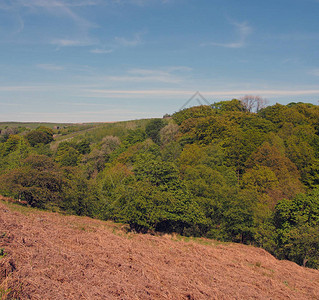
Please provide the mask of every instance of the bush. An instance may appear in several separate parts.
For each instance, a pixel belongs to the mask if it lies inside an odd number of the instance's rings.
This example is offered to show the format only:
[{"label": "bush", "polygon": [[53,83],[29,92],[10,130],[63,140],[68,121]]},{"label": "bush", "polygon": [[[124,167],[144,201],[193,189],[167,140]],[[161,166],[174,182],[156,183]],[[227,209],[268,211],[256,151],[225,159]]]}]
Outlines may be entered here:
[{"label": "bush", "polygon": [[52,160],[51,158],[43,155],[33,155],[22,161],[21,167],[9,171],[0,177],[1,191],[17,199],[25,201],[33,207],[44,208],[48,206],[58,206],[62,199],[63,174]]}]

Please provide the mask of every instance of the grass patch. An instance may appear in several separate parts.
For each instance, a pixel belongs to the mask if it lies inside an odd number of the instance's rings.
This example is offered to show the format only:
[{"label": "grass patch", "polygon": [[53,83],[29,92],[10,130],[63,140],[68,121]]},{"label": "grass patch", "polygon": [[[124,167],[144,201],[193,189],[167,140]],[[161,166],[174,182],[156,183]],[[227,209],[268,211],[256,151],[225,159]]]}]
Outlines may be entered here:
[{"label": "grass patch", "polygon": [[206,238],[200,237],[189,237],[183,236],[176,234],[172,234],[170,238],[174,241],[181,241],[189,243],[190,242],[194,242],[194,243],[203,245],[207,246],[211,246],[215,247],[221,245],[227,245],[231,243],[227,242],[224,242]]},{"label": "grass patch", "polygon": [[4,248],[0,248],[0,258],[2,258],[8,254],[6,253]]},{"label": "grass patch", "polygon": [[34,208],[23,205],[16,203],[8,202],[0,200],[0,204],[1,203],[6,206],[6,207],[12,211],[19,212],[23,214],[28,215],[35,212],[36,211],[44,211],[46,210],[37,209],[39,208]]}]

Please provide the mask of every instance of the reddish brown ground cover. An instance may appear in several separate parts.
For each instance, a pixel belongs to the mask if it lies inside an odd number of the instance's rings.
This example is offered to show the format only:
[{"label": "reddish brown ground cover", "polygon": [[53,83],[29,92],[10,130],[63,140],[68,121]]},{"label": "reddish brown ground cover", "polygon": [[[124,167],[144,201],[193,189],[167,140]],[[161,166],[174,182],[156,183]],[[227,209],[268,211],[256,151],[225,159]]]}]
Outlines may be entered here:
[{"label": "reddish brown ground cover", "polygon": [[185,240],[173,235],[156,236],[127,233],[116,224],[75,216],[64,216],[54,213],[44,212],[23,208],[10,204],[0,203],[0,247],[5,255],[0,258],[0,292],[3,299],[319,299],[319,271],[301,267],[289,261],[279,261],[262,249],[236,244],[224,244],[205,239]]}]

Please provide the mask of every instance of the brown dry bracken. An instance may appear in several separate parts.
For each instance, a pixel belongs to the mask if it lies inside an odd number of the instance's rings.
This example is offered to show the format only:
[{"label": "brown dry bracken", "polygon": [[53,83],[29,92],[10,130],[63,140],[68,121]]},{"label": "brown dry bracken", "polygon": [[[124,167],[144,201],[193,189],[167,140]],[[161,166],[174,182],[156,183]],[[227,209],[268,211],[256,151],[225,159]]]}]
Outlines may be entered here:
[{"label": "brown dry bracken", "polygon": [[143,234],[128,233],[117,224],[92,219],[85,217],[67,216],[23,208],[19,209],[16,205],[0,202],[0,248],[3,249],[0,259],[0,296],[4,299],[151,299],[319,299],[319,271],[305,268],[288,261],[279,261],[264,250],[239,244],[221,243],[206,239],[183,239],[174,235],[166,235],[158,236]]}]

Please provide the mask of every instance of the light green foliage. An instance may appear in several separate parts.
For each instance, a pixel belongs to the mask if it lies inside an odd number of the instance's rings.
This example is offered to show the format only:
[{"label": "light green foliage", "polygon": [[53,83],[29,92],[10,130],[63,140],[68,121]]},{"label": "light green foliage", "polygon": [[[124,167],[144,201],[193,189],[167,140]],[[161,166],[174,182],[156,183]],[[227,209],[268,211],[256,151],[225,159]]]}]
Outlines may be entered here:
[{"label": "light green foliage", "polygon": [[228,136],[234,129],[235,125],[233,121],[228,119],[223,116],[215,115],[217,116],[212,116],[200,119],[196,119],[196,123],[194,124],[185,121],[182,125],[182,130],[184,133],[186,128],[190,133],[194,135],[195,142],[196,140],[203,144],[208,144],[215,140],[222,139]]},{"label": "light green foliage", "polygon": [[259,132],[253,130],[247,131],[237,130],[233,132],[228,137],[223,140],[223,146],[225,153],[225,160],[229,166],[235,166],[238,178],[239,182],[240,177],[243,172],[246,162],[249,157],[257,148],[263,141],[264,135]]},{"label": "light green foliage", "polygon": [[205,222],[205,218],[196,202],[192,200],[186,187],[180,179],[178,169],[172,163],[161,161],[153,152],[146,152],[138,154],[133,164],[133,168],[134,176],[127,171],[123,165],[117,165],[116,169],[120,167],[124,172],[121,177],[114,177],[111,171],[106,172],[103,182],[104,189],[109,191],[109,196],[115,200],[109,205],[113,216],[116,220],[129,223],[132,229],[139,231],[156,230],[168,232],[175,231],[181,233],[198,232],[197,226],[202,226]]},{"label": "light green foliage", "polygon": [[286,151],[287,155],[291,160],[298,168],[300,172],[302,182],[306,185],[310,187],[314,187],[319,184],[317,173],[318,165],[318,153],[319,137],[315,133],[315,129],[309,125],[303,125],[292,129],[290,135],[286,136],[285,141],[286,147]]},{"label": "light green foliage", "polygon": [[144,154],[140,154],[135,162],[133,171],[138,181],[149,181],[153,185],[158,187],[162,190],[166,190],[174,188],[174,190],[179,183],[179,176],[178,171],[176,167],[173,163],[168,162],[164,162],[157,158],[151,154],[147,153]]},{"label": "light green foliage", "polygon": [[285,155],[286,153],[286,148],[285,143],[283,138],[282,138],[277,134],[273,132],[269,132],[266,137],[265,143],[266,141],[270,146],[274,147],[278,150],[281,155]]},{"label": "light green foliage", "polygon": [[232,99],[234,100],[227,101],[223,101],[215,103],[212,106],[213,109],[216,110],[221,113],[225,112],[238,111],[245,112],[247,111],[245,106],[243,105],[241,101],[237,99]]},{"label": "light green foliage", "polygon": [[6,143],[0,144],[0,170],[11,169],[17,168],[17,167],[21,166],[21,161],[27,157],[31,151],[30,147],[26,141],[22,138],[19,136],[10,136]]},{"label": "light green foliage", "polygon": [[292,200],[283,200],[279,201],[275,209],[274,221],[277,231],[277,254],[281,257],[289,259],[301,264],[317,268],[319,267],[319,190],[317,189],[308,194],[301,194],[297,196]]},{"label": "light green foliage", "polygon": [[22,137],[18,135],[10,135],[6,142],[4,144],[3,155],[5,156],[12,152],[13,152],[18,149],[20,142],[21,144]]},{"label": "light green foliage", "polygon": [[140,129],[144,132],[145,127],[149,120],[145,120],[141,120],[127,121],[124,122],[108,123],[97,124],[91,128],[79,132],[80,136],[86,139],[92,143],[100,143],[104,137],[109,136],[115,136],[119,138],[119,139],[123,141],[130,131],[133,130]]},{"label": "light green foliage", "polygon": [[269,121],[263,120],[254,114],[241,113],[232,114],[232,119],[234,123],[233,130],[232,129],[223,140],[223,145],[225,152],[226,161],[229,165],[236,166],[236,170],[238,175],[238,180],[240,180],[240,177],[243,173],[245,166],[245,164],[250,155],[264,142],[267,137],[267,134],[275,127]]},{"label": "light green foliage", "polygon": [[122,185],[124,185],[128,183],[133,175],[133,173],[131,169],[125,165],[121,163],[115,163],[117,164],[107,166],[107,168],[101,173],[100,174],[99,180],[102,187],[102,190],[107,196],[112,197],[113,193],[120,189],[121,189]]},{"label": "light green foliage", "polygon": [[79,162],[80,158],[80,154],[78,150],[76,148],[76,144],[69,142],[61,142],[58,147],[55,157],[55,161],[59,162],[62,166],[77,166]]},{"label": "light green foliage", "polygon": [[283,123],[290,123],[294,125],[294,126],[303,125],[307,123],[307,118],[304,114],[299,111],[299,106],[297,105],[292,105],[288,106],[282,105],[277,103],[276,105],[270,106],[263,109],[257,114],[266,119],[270,121],[278,126],[277,128],[281,127]]},{"label": "light green foliage", "polygon": [[98,187],[94,181],[90,181],[85,178],[84,174],[75,168],[65,168],[64,171],[64,182],[62,190],[63,200],[60,205],[62,209],[70,213],[83,216],[92,216],[90,217],[98,216],[102,217],[101,214],[101,203],[99,200],[100,196]]},{"label": "light green foliage", "polygon": [[205,225],[205,219],[196,202],[192,201],[187,193],[177,189],[173,190],[162,190],[157,188],[149,182],[136,181],[126,186],[123,194],[117,201],[115,216],[117,220],[128,223],[133,230],[144,232],[150,229],[167,232],[173,232],[184,233],[191,232],[196,234],[198,230],[197,227]]},{"label": "light green foliage", "polygon": [[276,127],[275,126],[271,121],[261,118],[259,115],[255,114],[241,113],[236,113],[238,114],[234,114],[230,117],[245,131],[250,131],[252,130],[257,131],[260,133],[268,133],[274,131],[275,131]]},{"label": "light green foliage", "polygon": [[136,143],[142,142],[146,139],[146,135],[145,131],[140,128],[139,128],[135,130],[130,130],[129,129],[128,134],[125,138],[125,141],[130,145],[132,145]]},{"label": "light green foliage", "polygon": [[253,211],[249,202],[241,203],[236,177],[234,170],[223,165],[223,155],[222,148],[215,144],[210,146],[186,145],[182,153],[180,159],[180,166],[183,179],[195,199],[208,220],[206,228],[201,232],[211,237],[228,240],[247,242],[253,238],[247,224],[253,225]]},{"label": "light green foliage", "polygon": [[185,171],[188,167],[191,169],[198,166],[204,166],[211,170],[215,170],[219,172],[223,177],[227,185],[233,186],[237,186],[237,181],[235,172],[234,168],[228,167],[226,166],[224,158],[224,153],[223,148],[217,143],[208,146],[196,145],[197,144],[190,145],[186,145],[183,150],[180,156],[179,163],[181,175],[184,176]]},{"label": "light green foliage", "polygon": [[116,209],[115,213],[114,218],[118,220],[129,224],[131,228],[139,232],[146,232],[151,229],[154,230],[161,217],[159,213],[160,209],[159,204],[164,201],[163,196],[155,187],[150,184],[139,182],[125,187],[125,192],[117,201]]},{"label": "light green foliage", "polygon": [[154,143],[151,139],[148,139],[143,142],[135,144],[126,148],[127,147],[120,147],[119,149],[119,153],[116,153],[118,151],[115,151],[115,154],[113,157],[111,156],[112,160],[110,161],[116,161],[132,166],[132,165],[137,159],[139,155],[144,153],[144,154],[148,153],[151,155],[160,156],[160,147]]},{"label": "light green foliage", "polygon": [[243,176],[242,180],[242,184],[243,188],[251,190],[255,190],[259,193],[265,193],[273,191],[273,190],[278,188],[279,184],[278,178],[276,176],[274,172],[270,168],[266,166],[257,165],[252,168],[253,169],[248,169]]},{"label": "light green foliage", "polygon": [[60,166],[77,166],[79,162],[80,153],[75,149],[71,147],[61,155],[57,161],[62,165]]},{"label": "light green foliage", "polygon": [[216,111],[212,109],[212,107],[211,106],[203,105],[201,106],[197,106],[182,110],[173,114],[173,120],[179,125],[181,125],[185,120],[189,119],[193,119],[210,116],[216,114]]},{"label": "light green foliage", "polygon": [[249,169],[255,166],[263,166],[269,168],[273,172],[277,179],[279,184],[279,188],[276,192],[278,193],[271,195],[277,200],[281,199],[285,197],[292,198],[298,193],[303,192],[303,187],[299,179],[300,176],[297,167],[292,163],[290,159],[280,153],[276,147],[270,146],[268,142],[266,142],[253,153],[247,161],[246,165]]},{"label": "light green foliage", "polygon": [[270,121],[274,124],[279,124],[284,121],[283,117],[285,113],[288,109],[289,108],[285,106],[277,103],[276,105],[266,107],[258,112],[258,115]]}]

